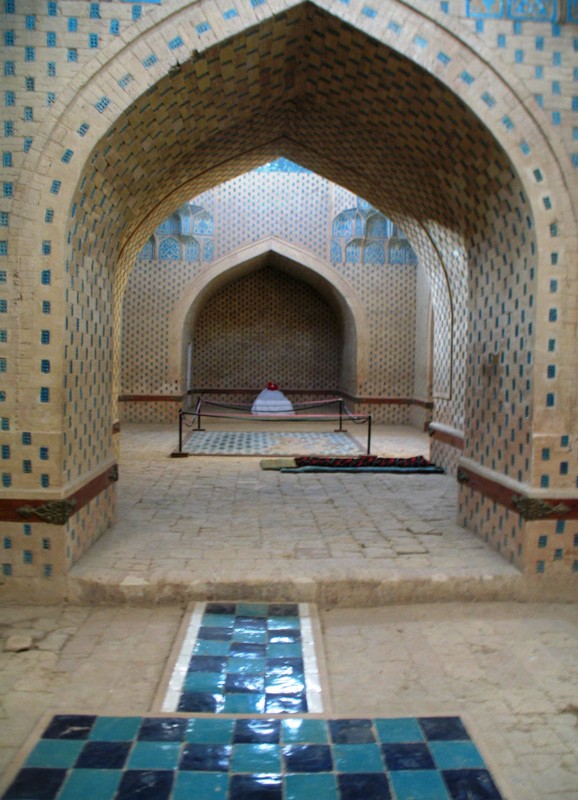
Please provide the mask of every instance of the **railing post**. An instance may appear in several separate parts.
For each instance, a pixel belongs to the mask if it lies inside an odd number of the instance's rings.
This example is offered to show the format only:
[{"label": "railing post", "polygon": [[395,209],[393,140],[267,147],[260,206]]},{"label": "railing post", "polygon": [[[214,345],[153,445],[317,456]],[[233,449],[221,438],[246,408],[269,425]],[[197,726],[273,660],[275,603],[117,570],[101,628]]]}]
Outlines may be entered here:
[{"label": "railing post", "polygon": [[180,410],[179,411],[179,439],[178,450],[179,454],[182,453],[182,425],[183,413],[182,409]]},{"label": "railing post", "polygon": [[367,455],[370,455],[371,448],[371,444],[372,422],[372,416],[370,413],[368,416],[368,430],[367,451]]}]

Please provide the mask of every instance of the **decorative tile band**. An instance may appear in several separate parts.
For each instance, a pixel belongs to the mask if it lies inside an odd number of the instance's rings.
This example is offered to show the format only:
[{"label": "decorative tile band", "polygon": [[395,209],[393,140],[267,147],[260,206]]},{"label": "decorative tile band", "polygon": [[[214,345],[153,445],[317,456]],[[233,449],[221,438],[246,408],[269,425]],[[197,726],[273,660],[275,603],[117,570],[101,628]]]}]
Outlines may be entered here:
[{"label": "decorative tile band", "polygon": [[426,717],[387,719],[251,718],[201,717],[100,717],[88,715],[55,715],[4,795],[2,800],[80,800],[87,797],[102,800],[183,800],[213,797],[232,800],[310,800],[314,797],[332,800],[409,800],[416,797],[434,800],[501,800],[502,797],[482,757],[459,717]]},{"label": "decorative tile band", "polygon": [[269,604],[212,602],[196,604],[162,706],[163,711],[226,713],[317,713],[322,711],[321,691],[308,604]]}]

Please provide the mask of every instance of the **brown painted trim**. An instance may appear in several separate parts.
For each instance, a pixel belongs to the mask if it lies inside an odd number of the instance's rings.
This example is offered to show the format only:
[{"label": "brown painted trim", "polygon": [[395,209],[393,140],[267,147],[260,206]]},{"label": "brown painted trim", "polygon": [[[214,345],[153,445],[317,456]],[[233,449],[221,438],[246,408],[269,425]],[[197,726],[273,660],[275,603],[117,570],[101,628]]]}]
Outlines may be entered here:
[{"label": "brown painted trim", "polygon": [[463,450],[464,446],[464,438],[435,428],[429,428],[430,437],[441,443],[458,449]]},{"label": "brown painted trim", "polygon": [[514,490],[488,478],[482,476],[460,465],[457,477],[459,483],[485,496],[528,520],[542,519],[546,521],[556,519],[578,519],[578,498],[543,497],[539,499],[550,512],[541,517],[534,516],[529,512],[524,510],[524,504],[532,503],[535,499],[518,493]]},{"label": "brown painted trim", "polygon": [[120,395],[118,398],[118,402],[183,402],[187,395],[182,395]]},{"label": "brown painted trim", "polygon": [[113,464],[89,482],[72,494],[64,498],[57,498],[51,497],[43,499],[16,498],[0,499],[0,521],[11,522],[25,522],[38,523],[44,521],[36,515],[24,516],[17,511],[23,507],[27,507],[33,509],[63,500],[74,503],[72,514],[76,513],[109,487],[113,483],[118,480],[118,464]]},{"label": "brown painted trim", "polygon": [[[418,406],[428,409],[433,409],[433,402],[411,398],[388,397],[368,396],[370,397],[356,396],[336,390],[284,388],[283,393],[289,396],[303,394],[324,397],[342,397],[356,403],[379,405],[409,405]],[[122,395],[118,397],[119,402],[182,402],[189,395],[227,395],[248,394],[256,396],[263,388],[246,387],[242,388],[217,388],[206,387],[192,389],[183,395]]]}]

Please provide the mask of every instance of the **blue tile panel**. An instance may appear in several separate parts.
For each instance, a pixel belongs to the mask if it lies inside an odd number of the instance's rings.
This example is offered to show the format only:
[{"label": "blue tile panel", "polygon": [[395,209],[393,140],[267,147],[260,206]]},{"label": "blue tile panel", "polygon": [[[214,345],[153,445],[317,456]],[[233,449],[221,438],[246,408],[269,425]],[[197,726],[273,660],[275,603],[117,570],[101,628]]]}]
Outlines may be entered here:
[{"label": "blue tile panel", "polygon": [[363,452],[359,446],[347,433],[269,432],[236,432],[232,431],[222,432],[217,431],[211,432],[195,431],[183,446],[183,451],[195,455],[263,455],[292,456],[296,454],[337,455],[359,454]]},{"label": "blue tile panel", "polygon": [[298,604],[282,604],[228,603],[216,602],[207,604],[192,652],[177,709],[184,712],[237,713],[303,713],[308,712],[299,609]]},{"label": "blue tile panel", "polygon": [[63,715],[54,717],[2,800],[85,800],[90,797],[99,800],[179,800],[214,797],[224,800],[471,800],[501,800],[501,795],[483,759],[459,718],[343,719],[296,718],[114,717]]}]

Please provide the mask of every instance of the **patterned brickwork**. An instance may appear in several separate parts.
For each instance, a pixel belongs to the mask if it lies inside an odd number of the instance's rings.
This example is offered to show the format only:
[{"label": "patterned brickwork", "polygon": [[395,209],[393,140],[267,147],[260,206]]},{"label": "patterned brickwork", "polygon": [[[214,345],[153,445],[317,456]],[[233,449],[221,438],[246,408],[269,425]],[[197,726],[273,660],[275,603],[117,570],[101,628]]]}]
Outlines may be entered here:
[{"label": "patterned brickwork", "polygon": [[[474,14],[466,2],[440,2],[417,14],[408,4],[326,1],[316,6],[245,2],[223,9],[211,1],[149,7],[115,2],[101,4],[5,0],[1,15],[3,87],[0,99],[3,141],[0,254],[0,369],[9,378],[1,390],[2,488],[11,493],[60,491],[68,481],[84,480],[111,456],[117,388],[121,295],[135,257],[157,226],[187,199],[283,154],[364,198],[406,233],[430,280],[434,310],[434,339],[453,337],[451,372],[435,368],[452,382],[436,386],[435,419],[458,429],[467,422],[467,452],[486,466],[549,491],[577,489],[576,449],[576,216],[569,198],[578,196],[577,110],[578,40],[573,25],[498,16]],[[498,376],[491,376],[481,350],[489,345],[490,308],[499,316]],[[48,455],[46,463],[29,465],[20,440],[24,432]],[[444,363],[435,347],[435,367]]]},{"label": "patterned brickwork", "polygon": [[341,381],[342,333],[340,323],[334,312],[318,294],[303,283],[268,267],[230,284],[209,300],[199,314],[192,336],[194,354],[192,381],[193,386],[230,388],[264,386],[270,379],[287,388],[336,390]]}]

